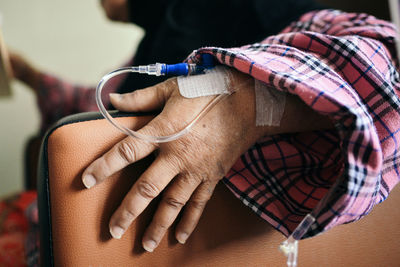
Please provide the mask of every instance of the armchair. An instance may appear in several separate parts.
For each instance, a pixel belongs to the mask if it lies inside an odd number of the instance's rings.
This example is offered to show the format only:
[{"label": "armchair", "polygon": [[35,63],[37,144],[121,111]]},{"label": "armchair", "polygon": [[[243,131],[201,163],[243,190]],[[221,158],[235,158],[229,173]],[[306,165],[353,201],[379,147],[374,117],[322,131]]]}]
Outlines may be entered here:
[{"label": "armchair", "polygon": [[[278,246],[285,238],[245,206],[226,189],[223,184],[219,184],[196,229],[184,246],[175,241],[172,228],[154,253],[146,253],[141,246],[141,238],[145,228],[149,223],[157,203],[153,203],[133,224],[121,240],[112,239],[108,230],[108,222],[112,213],[118,206],[125,194],[151,161],[151,156],[116,174],[101,184],[89,190],[85,189],[81,181],[81,175],[86,166],[124,137],[96,113],[85,113],[67,117],[59,122],[46,135],[41,148],[38,185],[41,240],[41,266],[285,266],[286,259],[278,250]],[[335,228],[322,235],[299,242],[299,266],[392,266],[400,263],[400,208],[400,190],[398,186],[385,202],[381,204],[367,217],[357,222]],[[151,119],[151,115],[127,115],[117,113],[113,115],[128,127],[139,128]]]}]

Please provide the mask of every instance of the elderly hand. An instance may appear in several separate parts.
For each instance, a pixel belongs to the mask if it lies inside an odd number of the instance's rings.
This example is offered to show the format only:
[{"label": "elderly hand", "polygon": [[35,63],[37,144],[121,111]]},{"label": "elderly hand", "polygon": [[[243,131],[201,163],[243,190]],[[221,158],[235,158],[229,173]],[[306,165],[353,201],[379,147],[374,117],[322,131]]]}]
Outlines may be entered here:
[{"label": "elderly hand", "polygon": [[[197,224],[207,202],[210,198],[217,183],[228,171],[237,159],[258,139],[265,135],[282,131],[289,131],[293,128],[307,128],[312,120],[312,125],[318,125],[317,115],[294,97],[287,100],[287,105],[291,105],[285,112],[283,119],[289,115],[296,118],[295,122],[290,120],[278,127],[255,127],[255,112],[254,81],[247,75],[234,71],[232,86],[241,88],[231,95],[223,99],[215,106],[192,128],[190,132],[179,139],[172,142],[157,145],[129,137],[116,144],[112,149],[88,166],[83,175],[83,183],[89,188],[101,182],[111,175],[128,165],[141,159],[158,149],[159,153],[155,160],[136,182],[112,217],[109,224],[111,235],[115,238],[120,238],[132,223],[157,195],[163,192],[161,201],[151,223],[146,230],[142,241],[144,249],[151,252],[155,249],[184,206],[183,214],[176,228],[176,239],[183,244],[193,231]],[[165,82],[145,89],[122,95],[115,94],[111,95],[111,103],[120,111],[149,111],[163,108],[162,112],[138,132],[148,135],[162,136],[174,133],[184,128],[212,97],[203,97],[188,99],[181,96],[179,92],[176,79],[170,79]],[[306,114],[304,122],[298,118],[301,113]]]},{"label": "elderly hand", "polygon": [[[158,148],[159,153],[155,161],[145,172],[134,185],[112,217],[110,223],[110,230],[113,237],[120,238],[132,222],[147,206],[153,199],[163,191],[163,197],[151,223],[143,238],[143,247],[150,252],[156,247],[181,210],[185,206],[183,216],[176,229],[176,238],[180,243],[184,243],[195,227],[218,181],[224,176],[240,155],[264,134],[261,127],[255,127],[255,117],[253,81],[243,74],[236,72],[234,84],[247,84],[247,88],[243,88],[220,102],[199,121],[188,134],[175,141],[158,145],[139,140],[132,137],[128,137],[113,147],[110,151],[90,165],[83,173],[83,180],[86,186],[90,187],[101,182],[109,176],[130,164],[143,158]],[[189,99],[182,97],[179,92],[176,79],[171,79],[156,86],[123,95],[111,95],[112,104],[121,111],[147,111],[163,108],[162,112],[138,132],[145,134],[159,136],[172,134],[185,127],[191,120],[213,97],[204,97]]]}]

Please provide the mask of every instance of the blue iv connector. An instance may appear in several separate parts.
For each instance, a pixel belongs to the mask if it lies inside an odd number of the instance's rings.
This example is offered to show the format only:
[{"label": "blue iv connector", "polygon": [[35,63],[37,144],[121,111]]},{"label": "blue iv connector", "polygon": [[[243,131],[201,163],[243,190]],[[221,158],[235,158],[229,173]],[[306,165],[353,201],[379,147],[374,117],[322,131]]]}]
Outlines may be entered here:
[{"label": "blue iv connector", "polygon": [[143,73],[150,75],[163,76],[165,75],[170,76],[183,76],[200,74],[204,73],[205,70],[213,68],[215,66],[214,57],[209,54],[203,54],[201,57],[201,65],[194,64],[182,63],[174,64],[170,64],[158,63],[144,66],[132,67],[136,72]]},{"label": "blue iv connector", "polygon": [[214,57],[210,54],[202,54],[201,57],[201,64],[198,65],[196,64],[181,63],[175,64],[162,64],[161,68],[161,75],[176,76],[185,76],[189,75],[202,74],[206,69],[210,69],[214,67],[215,67],[215,62]]}]

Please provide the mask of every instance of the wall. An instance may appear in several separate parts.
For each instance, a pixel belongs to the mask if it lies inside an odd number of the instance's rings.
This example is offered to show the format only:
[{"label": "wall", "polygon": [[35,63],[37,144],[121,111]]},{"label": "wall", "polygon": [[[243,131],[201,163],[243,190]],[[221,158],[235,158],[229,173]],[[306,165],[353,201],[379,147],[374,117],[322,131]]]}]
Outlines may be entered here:
[{"label": "wall", "polygon": [[[2,16],[2,29],[5,40],[9,47],[23,55],[37,67],[75,82],[86,84],[96,84],[103,74],[127,60],[133,53],[135,48],[143,33],[137,26],[109,22],[104,15],[98,0],[71,0],[67,1],[59,0],[37,0],[33,1],[15,0],[0,0],[0,12]],[[24,146],[28,138],[36,133],[40,122],[34,94],[20,82],[12,82],[13,95],[9,98],[0,98],[0,197],[23,189],[23,158]]]}]

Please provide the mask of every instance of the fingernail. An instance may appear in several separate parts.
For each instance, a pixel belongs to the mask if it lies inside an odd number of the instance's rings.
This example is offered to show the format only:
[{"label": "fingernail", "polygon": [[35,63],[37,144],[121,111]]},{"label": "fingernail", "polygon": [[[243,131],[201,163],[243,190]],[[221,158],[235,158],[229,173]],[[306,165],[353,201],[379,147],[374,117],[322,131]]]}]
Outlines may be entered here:
[{"label": "fingernail", "polygon": [[122,97],[122,95],[117,93],[111,93],[110,92],[109,97],[114,99],[115,100],[120,100]]},{"label": "fingernail", "polygon": [[83,184],[84,184],[87,189],[88,187],[88,189],[92,187],[96,184],[96,180],[93,176],[93,175],[88,174],[83,177]]},{"label": "fingernail", "polygon": [[121,227],[115,226],[110,228],[110,234],[111,234],[113,238],[118,239],[120,239],[124,233],[124,231]]},{"label": "fingernail", "polygon": [[184,233],[178,233],[176,237],[177,241],[182,244],[186,244],[185,243],[188,237],[188,234]]},{"label": "fingernail", "polygon": [[153,252],[156,247],[156,245],[157,245],[155,241],[151,240],[147,240],[149,241],[144,241],[143,243],[143,247],[146,251],[150,252]]}]

